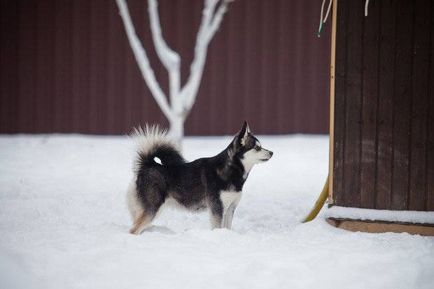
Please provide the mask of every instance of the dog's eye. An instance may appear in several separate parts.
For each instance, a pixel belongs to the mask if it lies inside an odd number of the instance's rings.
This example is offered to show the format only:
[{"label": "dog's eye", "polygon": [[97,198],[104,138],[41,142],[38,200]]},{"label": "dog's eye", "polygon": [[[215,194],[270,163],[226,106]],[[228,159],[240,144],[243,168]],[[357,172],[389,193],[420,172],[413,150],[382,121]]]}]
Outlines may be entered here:
[{"label": "dog's eye", "polygon": [[261,147],[257,145],[255,145],[254,149],[258,151],[262,148]]}]

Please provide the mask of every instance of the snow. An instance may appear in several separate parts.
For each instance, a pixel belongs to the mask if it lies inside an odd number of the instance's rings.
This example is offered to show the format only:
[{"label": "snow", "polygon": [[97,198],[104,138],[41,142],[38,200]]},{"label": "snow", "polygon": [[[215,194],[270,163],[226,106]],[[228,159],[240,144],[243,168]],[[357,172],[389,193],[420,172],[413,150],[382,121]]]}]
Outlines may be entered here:
[{"label": "snow", "polygon": [[[311,208],[321,190],[327,174],[328,160],[328,138],[321,136],[303,136],[259,137],[263,146],[274,151],[274,157],[267,163],[254,167],[245,186],[244,193],[234,217],[233,230],[211,230],[207,214],[193,214],[181,211],[165,211],[151,229],[138,236],[128,234],[130,221],[125,202],[126,189],[132,175],[133,142],[125,137],[96,137],[73,135],[46,135],[32,136],[20,135],[16,136],[0,136],[0,288],[93,288],[328,288],[434,288],[434,238],[391,233],[377,234],[347,232],[330,226],[324,220],[324,213],[314,221],[306,224],[299,223]],[[228,144],[229,137],[187,138],[183,145],[187,159],[216,154]]]},{"label": "snow", "polygon": [[324,217],[346,218],[364,220],[374,220],[389,221],[409,223],[423,223],[434,224],[434,212],[414,211],[403,211],[381,210],[366,209],[356,208],[349,208],[337,206],[334,206],[330,208],[325,210]]}]

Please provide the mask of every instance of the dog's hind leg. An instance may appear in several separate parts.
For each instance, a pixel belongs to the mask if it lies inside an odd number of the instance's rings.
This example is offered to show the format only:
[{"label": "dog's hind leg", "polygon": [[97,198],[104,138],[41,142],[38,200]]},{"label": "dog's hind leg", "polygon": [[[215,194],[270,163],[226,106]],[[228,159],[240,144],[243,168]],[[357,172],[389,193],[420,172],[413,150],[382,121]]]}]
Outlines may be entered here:
[{"label": "dog's hind leg", "polygon": [[127,194],[127,203],[128,209],[130,213],[132,221],[135,222],[142,215],[143,211],[143,207],[141,203],[139,202],[136,187],[136,183],[134,178],[130,183],[128,187]]},{"label": "dog's hind leg", "polygon": [[136,181],[131,186],[129,193],[129,207],[133,220],[133,226],[130,230],[130,233],[135,234],[139,234],[149,226],[165,200],[166,192],[163,190],[164,182],[160,182],[161,177],[158,171],[148,169],[145,174],[139,174]]},{"label": "dog's hind leg", "polygon": [[138,235],[150,225],[155,215],[156,214],[151,214],[144,212],[136,219],[135,220],[133,226],[130,230],[130,233]]}]

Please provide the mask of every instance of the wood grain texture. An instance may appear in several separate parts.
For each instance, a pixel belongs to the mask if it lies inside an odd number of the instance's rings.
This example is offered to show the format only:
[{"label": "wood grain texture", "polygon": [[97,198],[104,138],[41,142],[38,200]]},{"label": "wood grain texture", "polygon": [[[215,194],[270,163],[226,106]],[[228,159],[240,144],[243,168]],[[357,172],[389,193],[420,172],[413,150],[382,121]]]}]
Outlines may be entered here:
[{"label": "wood grain texture", "polygon": [[378,90],[379,82],[378,84],[379,48],[380,26],[381,22],[380,13],[380,2],[374,1],[369,8],[369,17],[365,17],[363,22],[364,26],[364,30],[362,43],[363,55],[362,92],[362,115],[361,138],[361,160],[360,167],[361,171],[360,182],[360,207],[371,208],[375,206],[376,189],[377,149],[377,128]]},{"label": "wood grain texture", "polygon": [[344,167],[345,157],[344,153],[345,149],[345,137],[344,139],[346,128],[345,116],[346,96],[346,74],[347,51],[346,47],[347,37],[347,22],[349,15],[349,8],[348,1],[340,0],[337,9],[337,14],[336,49],[335,78],[335,95],[334,134],[333,138],[334,142],[333,167],[333,203],[345,203],[345,197],[343,185],[345,181],[344,176]]},{"label": "wood grain texture", "polygon": [[434,129],[433,114],[433,21],[433,2],[424,0],[410,1],[371,1],[368,17],[360,17],[363,1],[349,1],[341,0],[339,11],[344,11],[343,7],[351,2],[350,17],[339,14],[337,31],[335,101],[334,173],[333,198],[336,205],[383,209],[406,210],[433,210],[434,189],[433,156]]},{"label": "wood grain texture", "polygon": [[396,26],[395,55],[394,86],[394,94],[393,107],[394,111],[393,128],[393,147],[392,196],[391,207],[394,209],[408,209],[409,178],[410,158],[411,113],[412,99],[412,86],[413,72],[412,59],[413,55],[412,51],[414,38],[414,6],[412,1],[398,1],[397,4],[396,16],[400,24]]},{"label": "wood grain texture", "polygon": [[427,110],[427,128],[426,135],[427,133],[426,146],[427,150],[426,151],[426,191],[426,209],[434,212],[434,4],[431,2],[431,17],[430,30],[431,32],[430,43],[429,80],[429,88]]},{"label": "wood grain texture", "polygon": [[346,50],[347,48],[347,58],[346,67],[347,65],[346,88],[345,121],[346,125],[345,136],[344,165],[343,163],[344,175],[344,183],[343,187],[345,194],[345,201],[350,206],[359,207],[361,198],[360,194],[361,184],[360,180],[361,174],[361,141],[362,103],[363,59],[363,35],[364,31],[363,22],[364,20],[363,15],[364,11],[362,1],[358,1],[350,4],[350,12],[348,20],[347,37]]},{"label": "wood grain texture", "polygon": [[395,35],[396,19],[395,14],[396,2],[389,0],[381,1],[380,7],[381,13],[380,38],[379,49],[378,96],[377,135],[377,172],[376,176],[377,180],[375,208],[382,209],[390,208],[392,193],[392,174],[393,152],[393,105],[394,83],[395,55],[393,52],[395,47]]},{"label": "wood grain texture", "polygon": [[428,100],[429,87],[430,39],[431,10],[426,8],[430,6],[430,0],[419,0],[415,1],[414,22],[413,64],[411,121],[410,148],[410,167],[409,204],[408,208],[411,210],[424,210],[426,205],[426,189],[425,185],[427,176],[426,164],[427,136]]},{"label": "wood grain texture", "polygon": [[11,133],[19,129],[19,125],[18,121],[19,115],[19,104],[18,100],[19,90],[19,68],[17,64],[17,60],[19,55],[19,49],[18,45],[19,41],[19,3],[12,1],[0,1],[0,35],[1,43],[0,50],[0,67],[6,67],[10,69],[0,69],[0,88],[1,92],[0,103],[0,131],[7,133]]}]

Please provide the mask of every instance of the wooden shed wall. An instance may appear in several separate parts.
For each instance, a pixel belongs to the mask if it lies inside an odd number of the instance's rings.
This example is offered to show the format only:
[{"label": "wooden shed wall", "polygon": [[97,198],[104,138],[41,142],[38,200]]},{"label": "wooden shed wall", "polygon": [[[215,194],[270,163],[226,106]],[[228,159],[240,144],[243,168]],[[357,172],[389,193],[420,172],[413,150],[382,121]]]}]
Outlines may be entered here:
[{"label": "wooden shed wall", "polygon": [[333,197],[335,205],[369,208],[405,210],[434,210],[434,34],[434,1],[426,0],[370,0],[369,5],[369,16],[364,18],[364,8],[365,0],[339,0],[337,19],[334,147]]},{"label": "wooden shed wall", "polygon": [[[164,118],[143,81],[132,53],[114,0],[0,0],[0,17],[0,133],[34,133],[67,132],[110,134],[123,134],[130,131],[132,126],[149,122],[166,123]],[[211,43],[202,84],[193,110],[186,123],[186,133],[191,135],[230,134],[238,130],[244,118],[248,120],[256,133],[328,133],[329,47],[329,25],[319,40],[316,36],[321,0],[237,0],[232,3],[220,29]],[[199,24],[203,0],[158,0],[164,35],[170,45],[182,55],[182,79],[186,79],[193,53],[195,37]],[[167,87],[167,73],[157,59],[150,36],[146,0],[127,0],[139,35],[149,54],[151,63],[159,80]]]}]

